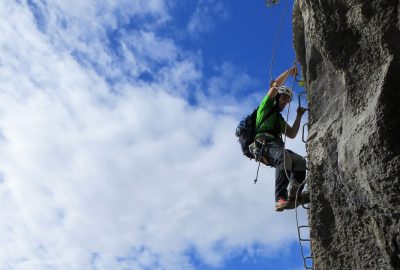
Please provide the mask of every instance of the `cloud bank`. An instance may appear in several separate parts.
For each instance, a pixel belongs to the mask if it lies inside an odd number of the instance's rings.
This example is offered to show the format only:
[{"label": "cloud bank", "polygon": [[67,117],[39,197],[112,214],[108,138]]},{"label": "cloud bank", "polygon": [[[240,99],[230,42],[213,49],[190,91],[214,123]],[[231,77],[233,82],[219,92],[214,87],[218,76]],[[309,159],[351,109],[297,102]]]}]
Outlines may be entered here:
[{"label": "cloud bank", "polygon": [[[243,159],[233,134],[237,123],[237,111],[231,108],[238,102],[234,99],[219,111],[209,104],[218,103],[219,92],[235,70],[225,63],[205,85],[198,55],[178,46],[173,39],[159,33],[159,29],[169,24],[169,6],[163,0],[114,1],[3,1],[0,5],[1,24],[0,49],[0,206],[2,217],[0,224],[1,246],[0,269],[195,269],[194,257],[211,266],[218,266],[242,250],[271,257],[295,240],[293,215],[273,213],[273,170],[262,170],[258,186],[251,183],[257,165]],[[244,75],[233,84],[239,88],[251,84],[250,79]],[[192,91],[197,91],[197,106],[188,101]],[[196,10],[204,10],[204,3]],[[212,7],[223,8],[218,3]]]}]

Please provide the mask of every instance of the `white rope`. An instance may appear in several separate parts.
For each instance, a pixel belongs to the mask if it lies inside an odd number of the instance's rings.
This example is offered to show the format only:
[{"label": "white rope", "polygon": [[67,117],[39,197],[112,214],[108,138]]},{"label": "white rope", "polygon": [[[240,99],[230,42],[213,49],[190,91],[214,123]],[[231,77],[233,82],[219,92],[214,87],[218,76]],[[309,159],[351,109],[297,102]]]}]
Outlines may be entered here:
[{"label": "white rope", "polygon": [[276,50],[280,36],[281,31],[284,20],[287,12],[289,0],[286,0],[285,2],[285,6],[282,14],[281,17],[277,34],[276,35],[273,49],[271,59],[269,71],[269,83],[271,82],[272,78],[272,69],[275,57]]},{"label": "white rope", "polygon": [[[276,35],[273,49],[271,57],[269,72],[269,85],[272,81],[272,69],[275,57],[277,45],[279,40],[282,27],[284,21],[288,6],[288,0],[286,0],[284,9],[281,18],[277,34]],[[298,196],[298,192],[301,186],[306,184],[307,180],[304,180],[302,184],[298,188],[296,191],[295,204],[296,219],[298,231],[299,242],[303,259],[305,269],[310,269],[307,265],[306,258],[304,255],[304,251],[301,242],[301,238],[299,224],[298,219],[297,206]],[[284,172],[289,182],[290,180],[286,167],[286,137],[287,126],[290,110],[290,102],[289,102],[286,119],[284,135],[283,148],[284,154],[283,152],[283,156],[284,162],[283,160]],[[293,99],[295,80],[296,82],[296,73],[293,77],[292,90],[292,97]],[[295,59],[294,66],[297,62]],[[284,81],[286,81],[288,74]],[[311,269],[313,269],[312,265]]]},{"label": "white rope", "polygon": [[[269,71],[269,84],[272,80],[272,69],[275,57],[276,51],[276,50],[280,36],[281,31],[288,8],[288,6],[289,0],[286,0],[285,3],[284,9],[282,13],[278,29],[278,31],[276,35],[272,53]],[[285,159],[285,155],[286,149],[285,151],[286,135],[286,124],[285,126],[285,130],[284,135],[285,133],[284,148],[284,168],[286,176],[289,179],[286,169]],[[287,123],[289,114],[290,106],[290,102],[289,104],[287,118]],[[294,82],[293,80],[292,93],[292,97],[293,95],[293,90]],[[289,72],[288,74],[284,80],[285,82],[289,74]],[[294,61],[294,64],[296,64],[296,61]]]},{"label": "white rope", "polygon": [[[287,134],[286,136],[287,129],[287,125],[290,111],[290,107],[291,101],[290,101],[288,105],[287,115],[286,118],[284,134],[283,153],[284,171],[289,182],[290,180],[290,178],[287,172],[286,165],[286,142]],[[292,88],[291,86],[292,91],[292,95],[291,99],[292,101],[294,94],[295,76],[296,76],[294,73],[293,77]],[[292,66],[296,66],[297,62],[295,58],[294,65]]]}]

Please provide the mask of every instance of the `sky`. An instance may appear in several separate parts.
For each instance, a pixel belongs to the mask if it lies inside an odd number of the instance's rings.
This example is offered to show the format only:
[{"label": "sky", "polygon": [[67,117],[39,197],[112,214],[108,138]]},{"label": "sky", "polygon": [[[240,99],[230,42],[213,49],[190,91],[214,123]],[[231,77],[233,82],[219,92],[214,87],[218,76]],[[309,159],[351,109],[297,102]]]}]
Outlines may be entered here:
[{"label": "sky", "polygon": [[[16,0],[0,2],[0,208],[0,269],[45,269],[220,270],[263,269],[298,270],[303,268],[294,211],[274,212],[274,169],[261,166],[258,184],[253,183],[258,164],[243,157],[234,132],[239,121],[256,107],[266,93],[270,75],[276,77],[293,63],[294,55],[292,44],[291,21],[292,0],[288,0],[288,11],[274,56],[272,52],[285,2],[270,8],[266,7],[264,1],[230,1],[208,0],[175,1],[157,0],[70,0]],[[287,139],[287,148],[306,156],[300,133],[295,140]],[[293,99],[288,122],[293,123],[298,101]],[[299,216],[301,225],[308,223],[303,209]],[[304,91],[297,86],[295,93]]]}]

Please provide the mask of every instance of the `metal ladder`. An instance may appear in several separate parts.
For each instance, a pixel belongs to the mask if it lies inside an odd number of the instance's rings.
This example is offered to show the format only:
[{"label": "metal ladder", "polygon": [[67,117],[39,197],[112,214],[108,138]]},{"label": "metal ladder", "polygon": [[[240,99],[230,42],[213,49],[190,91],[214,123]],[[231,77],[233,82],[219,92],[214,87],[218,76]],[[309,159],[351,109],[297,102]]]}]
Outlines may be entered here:
[{"label": "metal ladder", "polygon": [[[298,206],[297,196],[298,192],[296,192],[295,208],[298,236],[301,252],[302,255],[304,268],[307,270],[313,270],[313,259],[312,252],[311,239],[307,238],[302,237],[302,232],[304,229],[309,230],[311,226],[307,225],[299,225],[298,212],[297,204]],[[306,125],[308,128],[308,123],[303,124],[302,133],[302,141],[307,144],[307,140],[305,138],[305,129]],[[299,106],[301,106],[301,96],[307,93],[306,92],[305,90],[298,95],[299,102]],[[307,244],[308,246],[310,251],[310,255],[305,255],[305,248]],[[307,211],[309,210],[309,206],[302,204],[302,207]],[[304,186],[307,182],[307,178],[303,183]],[[307,155],[303,158],[307,159]],[[305,169],[308,170],[308,168]],[[301,187],[300,185],[299,188]]]},{"label": "metal ladder", "polygon": [[[304,268],[307,270],[313,270],[313,260],[311,244],[311,239],[302,237],[302,229],[308,229],[309,231],[309,225],[299,225],[298,213],[297,204],[297,195],[296,197],[296,202],[295,207],[296,211],[296,220],[297,226],[298,236],[301,252],[302,255]],[[309,251],[310,249],[310,253],[309,255],[305,255],[305,248],[308,243]],[[302,203],[302,207],[307,210],[310,208]]]}]

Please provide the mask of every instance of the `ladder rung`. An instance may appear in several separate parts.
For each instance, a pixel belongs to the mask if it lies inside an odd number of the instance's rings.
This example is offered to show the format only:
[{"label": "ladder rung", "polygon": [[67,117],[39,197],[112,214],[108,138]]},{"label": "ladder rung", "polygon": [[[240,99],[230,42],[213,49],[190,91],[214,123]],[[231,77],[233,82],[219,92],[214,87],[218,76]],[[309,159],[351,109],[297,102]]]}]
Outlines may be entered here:
[{"label": "ladder rung", "polygon": [[302,128],[302,141],[305,143],[309,142],[308,141],[308,139],[305,139],[305,135],[304,134],[306,125],[308,130],[308,123],[305,123]]},{"label": "ladder rung", "polygon": [[[312,254],[307,254],[307,256],[305,256],[303,249],[304,246],[306,246],[310,245],[310,249],[312,244],[311,239],[306,238],[302,238],[301,233],[302,235],[302,233],[301,229],[305,228],[308,229],[311,227],[308,225],[299,225],[299,222],[297,218],[297,209],[296,211],[296,219],[298,231],[299,242],[301,249],[302,256],[305,270],[314,270],[313,265],[313,259]],[[305,205],[305,204],[301,204],[303,208],[308,210],[310,208],[306,206]],[[304,242],[308,242],[310,244],[305,244]],[[307,235],[306,235],[306,237],[311,237]],[[310,264],[311,264],[311,266],[307,265]]]},{"label": "ladder rung", "polygon": [[304,239],[300,238],[300,241],[310,242],[312,240],[308,239]]}]

